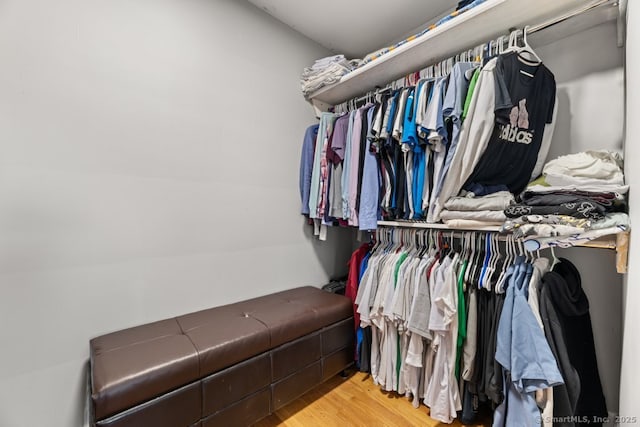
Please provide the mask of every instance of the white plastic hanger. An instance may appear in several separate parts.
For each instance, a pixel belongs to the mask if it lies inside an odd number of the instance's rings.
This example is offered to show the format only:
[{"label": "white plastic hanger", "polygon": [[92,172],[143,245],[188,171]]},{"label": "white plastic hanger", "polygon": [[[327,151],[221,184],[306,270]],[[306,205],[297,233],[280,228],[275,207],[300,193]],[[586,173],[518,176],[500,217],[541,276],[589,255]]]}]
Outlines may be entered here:
[{"label": "white plastic hanger", "polygon": [[[489,283],[489,289],[491,292],[491,277],[493,277],[497,271],[499,261],[502,257],[500,250],[500,244],[498,235],[495,232],[492,236],[493,240],[494,255],[493,259],[490,263],[490,271],[488,285]],[[496,282],[497,284],[497,279]]]},{"label": "white plastic hanger", "polygon": [[471,272],[473,269],[474,258],[475,254],[476,238],[476,233],[470,233],[469,237],[468,260],[468,264],[467,269],[465,273],[464,281],[468,286],[472,286],[471,279]]},{"label": "white plastic hanger", "polygon": [[[543,62],[541,59],[529,44],[527,38],[527,34],[529,26],[527,26],[522,30],[515,30],[510,34],[509,39],[509,47],[502,52],[507,53],[513,51],[518,53],[520,59],[524,62],[531,65],[537,65]],[[521,31],[522,31],[522,46],[518,46],[517,40],[519,35]]]},{"label": "white plastic hanger", "polygon": [[560,262],[558,258],[556,256],[555,251],[553,246],[551,246],[550,249],[551,249],[552,259],[552,264],[550,268],[552,271],[554,267],[555,266]]}]

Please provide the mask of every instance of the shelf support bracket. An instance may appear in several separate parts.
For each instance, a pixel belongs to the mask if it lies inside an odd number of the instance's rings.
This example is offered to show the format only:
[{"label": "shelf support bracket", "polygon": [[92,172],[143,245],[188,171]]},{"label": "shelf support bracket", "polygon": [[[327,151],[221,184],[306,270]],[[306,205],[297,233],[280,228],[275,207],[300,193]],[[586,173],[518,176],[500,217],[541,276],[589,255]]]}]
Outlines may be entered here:
[{"label": "shelf support bracket", "polygon": [[618,48],[622,48],[624,46],[626,37],[626,16],[627,0],[618,0],[618,5],[617,28],[617,44]]},{"label": "shelf support bracket", "polygon": [[628,263],[628,253],[630,233],[627,231],[616,234],[616,266],[617,272],[623,274],[627,273]]},{"label": "shelf support bracket", "polygon": [[311,98],[310,102],[313,108],[314,108],[314,112],[317,118],[320,118],[322,112],[327,112],[331,106],[331,105],[328,104]]}]

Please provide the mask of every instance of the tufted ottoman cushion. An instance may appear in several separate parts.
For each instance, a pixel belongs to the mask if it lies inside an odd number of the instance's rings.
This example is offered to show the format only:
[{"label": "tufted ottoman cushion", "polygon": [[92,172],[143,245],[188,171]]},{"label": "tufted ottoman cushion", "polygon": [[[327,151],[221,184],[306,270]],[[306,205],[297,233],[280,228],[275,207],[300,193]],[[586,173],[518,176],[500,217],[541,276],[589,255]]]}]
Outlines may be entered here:
[{"label": "tufted ottoman cushion", "polygon": [[[185,402],[186,392],[190,395],[188,411],[170,410],[171,414],[180,413],[182,418],[170,424],[191,425],[209,414],[211,419],[224,419],[236,409],[223,411],[218,408],[227,400],[219,397],[225,387],[235,387],[226,391],[259,407],[262,412],[271,410],[271,397],[266,403],[260,400],[265,386],[295,369],[307,369],[304,374],[313,378],[305,383],[318,383],[324,372],[328,373],[330,360],[344,358],[337,353],[320,363],[320,358],[339,346],[334,345],[336,331],[347,338],[339,345],[346,346],[352,341],[352,307],[350,299],[311,287],[302,287],[189,314],[116,332],[93,339],[90,344],[91,364],[92,396],[96,425],[113,426],[137,425],[141,419],[162,419],[163,413],[171,404],[166,402]],[[280,386],[283,390],[292,383],[301,390],[309,387],[292,377]],[[244,378],[236,377],[242,372],[247,373],[257,368],[250,386],[243,383]],[[295,340],[299,341],[270,355],[269,351]],[[335,324],[348,319],[348,326],[337,329]],[[287,391],[279,401],[284,401],[291,393]],[[283,373],[274,376],[273,366]],[[348,356],[351,350],[347,349],[342,352]]]},{"label": "tufted ottoman cushion", "polygon": [[165,393],[178,388],[199,378],[199,366],[198,353],[189,339],[183,334],[175,318],[161,321],[108,334],[91,340],[92,396],[96,418],[101,419]]},{"label": "tufted ottoman cushion", "polygon": [[271,339],[270,344],[272,348],[300,337],[328,325],[352,316],[352,308],[344,304],[344,299],[312,287],[301,287],[241,302],[237,304],[249,317],[256,319],[262,323],[269,329]]}]

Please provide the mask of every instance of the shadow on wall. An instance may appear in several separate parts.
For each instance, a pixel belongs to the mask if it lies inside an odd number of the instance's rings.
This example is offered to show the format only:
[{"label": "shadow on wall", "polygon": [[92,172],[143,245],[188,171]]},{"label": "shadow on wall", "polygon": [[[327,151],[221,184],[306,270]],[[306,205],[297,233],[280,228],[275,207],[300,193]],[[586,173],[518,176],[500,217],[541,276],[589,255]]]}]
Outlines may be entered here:
[{"label": "shadow on wall", "polygon": [[78,407],[82,412],[78,414],[79,422],[74,425],[79,425],[83,427],[90,427],[91,419],[91,396],[90,373],[90,363],[88,359],[83,366],[81,381],[78,388],[80,402],[83,402]]},{"label": "shadow on wall", "polygon": [[570,141],[572,140],[571,133],[571,118],[570,101],[569,96],[565,88],[558,87],[556,93],[558,105],[556,123],[554,129],[552,143],[551,143],[547,157],[547,161],[557,158],[559,156],[571,153]]},{"label": "shadow on wall", "polygon": [[551,145],[547,159],[551,160],[561,155],[595,149],[604,149],[622,152],[624,109],[624,72],[621,67],[602,72],[592,73],[571,81],[557,85],[558,109],[557,119]]},{"label": "shadow on wall", "polygon": [[354,228],[334,227],[328,227],[326,241],[321,241],[314,234],[313,226],[308,224],[305,217],[302,222],[303,233],[306,239],[310,241],[316,256],[323,270],[329,279],[339,278],[347,275],[348,269],[348,262],[352,252],[355,235],[357,232]]}]

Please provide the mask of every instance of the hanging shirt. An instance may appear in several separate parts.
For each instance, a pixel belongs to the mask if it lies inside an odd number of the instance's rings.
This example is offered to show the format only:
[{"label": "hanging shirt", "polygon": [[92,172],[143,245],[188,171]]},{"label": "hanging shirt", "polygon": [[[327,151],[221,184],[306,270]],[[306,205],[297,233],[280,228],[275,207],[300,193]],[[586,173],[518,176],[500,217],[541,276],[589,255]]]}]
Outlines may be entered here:
[{"label": "hanging shirt", "polygon": [[510,278],[498,327],[497,344],[495,359],[504,368],[505,378],[505,398],[496,410],[494,416],[494,426],[510,426],[515,425],[540,426],[540,412],[536,403],[534,393],[539,390],[563,384],[563,380],[554,357],[544,335],[535,318],[528,303],[526,295],[532,270],[531,265],[524,263],[521,258],[516,265],[515,272]]},{"label": "hanging shirt", "polygon": [[358,221],[356,203],[358,188],[358,181],[360,157],[360,151],[362,127],[362,120],[363,108],[357,110],[354,116],[351,140],[351,147],[349,163],[348,191],[349,225],[354,226],[358,226]]},{"label": "hanging shirt", "polygon": [[460,377],[460,373],[462,353],[462,349],[467,333],[467,314],[464,289],[464,276],[469,262],[466,260],[461,263],[457,276],[458,306],[458,329],[456,353],[455,374],[458,380]]},{"label": "hanging shirt", "polygon": [[329,203],[330,168],[328,157],[329,148],[333,134],[333,126],[337,116],[333,114],[327,119],[325,133],[321,147],[319,182],[318,201],[317,214],[316,218],[321,219],[325,224],[327,211]]},{"label": "hanging shirt", "polygon": [[453,259],[446,256],[438,270],[438,274],[432,294],[432,303],[429,327],[434,332],[434,338],[431,348],[435,355],[433,365],[433,373],[426,392],[424,401],[426,405],[430,406],[430,416],[435,419],[447,423],[451,423],[462,406],[455,374],[456,351],[458,328],[457,308],[458,304],[457,283],[457,268],[459,255],[455,254]]},{"label": "hanging shirt", "polygon": [[449,82],[442,106],[442,113],[445,119],[451,123],[451,134],[447,154],[440,174],[437,179],[435,187],[436,196],[438,195],[445,177],[449,170],[453,156],[456,152],[462,123],[462,113],[466,96],[469,88],[469,81],[466,77],[468,71],[478,64],[471,62],[459,62],[454,65],[450,74]]},{"label": "hanging shirt", "polygon": [[321,113],[320,122],[315,147],[313,168],[311,180],[309,200],[309,214],[310,218],[320,218],[317,213],[318,209],[320,191],[321,171],[321,161],[323,150],[323,145],[328,137],[327,133],[329,124],[334,117],[334,113]]},{"label": "hanging shirt", "polygon": [[403,129],[405,113],[406,104],[410,89],[406,88],[401,91],[397,102],[396,113],[394,120],[392,129],[391,134],[396,141],[401,141]]},{"label": "hanging shirt", "polygon": [[560,258],[560,262],[553,267],[551,272],[545,273],[543,289],[547,291],[557,312],[559,322],[566,340],[567,351],[571,364],[575,369],[580,379],[580,391],[574,414],[581,420],[586,420],[575,424],[579,426],[594,424],[600,425],[600,421],[607,416],[607,410],[599,373],[594,343],[588,298],[581,285],[580,275],[576,267],[568,259]]},{"label": "hanging shirt", "polygon": [[369,103],[363,107],[362,118],[362,127],[360,137],[360,149],[358,169],[358,177],[356,191],[356,199],[355,203],[356,209],[359,213],[360,207],[361,192],[362,184],[362,180],[364,169],[365,152],[367,148],[367,140],[370,135],[370,127],[374,108],[373,105]]},{"label": "hanging shirt", "polygon": [[424,191],[426,167],[426,156],[424,144],[416,144],[413,148],[413,178],[412,185],[413,207],[413,219],[423,219],[424,213],[423,208],[422,210],[423,202],[422,195]]},{"label": "hanging shirt", "polygon": [[305,132],[301,154],[300,169],[299,182],[301,202],[301,213],[305,215],[309,215],[309,201],[313,168],[315,145],[318,133],[319,125],[311,125]]},{"label": "hanging shirt", "polygon": [[474,73],[470,81],[469,86],[465,100],[462,115],[462,122],[466,119],[468,115],[471,103],[472,98],[480,75],[481,68],[477,68]]},{"label": "hanging shirt", "polygon": [[343,115],[335,120],[333,133],[327,155],[331,169],[331,173],[329,193],[329,201],[330,205],[329,216],[333,218],[342,218],[343,211],[342,198],[342,186],[343,162],[345,151],[346,140],[349,122],[349,115]]},{"label": "hanging shirt", "polygon": [[347,133],[345,141],[345,146],[343,164],[343,171],[341,181],[342,209],[342,219],[348,219],[350,214],[349,201],[349,179],[351,167],[352,137],[354,121],[356,113],[355,111],[351,111],[348,116],[348,120]]},{"label": "hanging shirt", "polygon": [[[377,227],[377,222],[379,215],[379,186],[380,188],[378,169],[378,160],[374,151],[372,151],[372,138],[366,138],[365,144],[362,183],[360,191],[360,200],[358,216],[360,230],[375,230]],[[368,124],[370,129],[372,125],[374,113],[374,109],[372,107],[368,112]]]},{"label": "hanging shirt", "polygon": [[427,138],[429,147],[432,152],[431,160],[433,164],[433,177],[431,194],[429,200],[423,200],[423,210],[429,210],[427,216],[427,221],[433,222],[433,211],[430,207],[435,200],[435,198],[440,191],[442,171],[447,153],[447,135],[444,124],[442,108],[446,89],[446,79],[442,78],[436,82],[428,108],[423,127],[429,131]]},{"label": "hanging shirt", "polygon": [[405,107],[405,111],[403,121],[402,135],[400,141],[402,144],[406,144],[408,147],[412,147],[419,142],[416,127],[416,109],[418,98],[418,93],[421,88],[420,85],[417,89],[409,88]]},{"label": "hanging shirt", "polygon": [[[416,103],[416,118],[415,122],[417,127],[424,121],[424,117],[426,113],[428,103],[430,99],[434,83],[434,79],[427,79],[419,81],[419,90],[418,97]],[[420,136],[423,141],[425,138],[424,136]]]},{"label": "hanging shirt", "polygon": [[397,110],[397,103],[400,95],[400,91],[395,91],[391,96],[389,100],[389,106],[385,112],[385,115],[383,121],[383,126],[380,135],[380,139],[385,139],[391,136]]},{"label": "hanging shirt", "polygon": [[440,220],[440,214],[446,201],[452,196],[456,196],[482,156],[488,143],[493,131],[495,116],[494,112],[496,103],[496,83],[495,70],[497,59],[493,58],[483,67],[471,100],[469,110],[469,117],[462,125],[457,149],[451,161],[450,170],[455,171],[446,175],[440,190],[440,194],[436,196],[431,207],[432,221],[436,222]]},{"label": "hanging shirt", "polygon": [[482,157],[465,183],[465,188],[474,184],[485,186],[498,185],[506,185],[512,193],[519,194],[527,185],[537,162],[546,124],[552,122],[555,99],[556,86],[554,76],[544,64],[530,65],[523,62],[515,51],[497,57],[495,77],[505,84],[506,93],[499,92],[494,104],[495,124],[490,140]]}]

